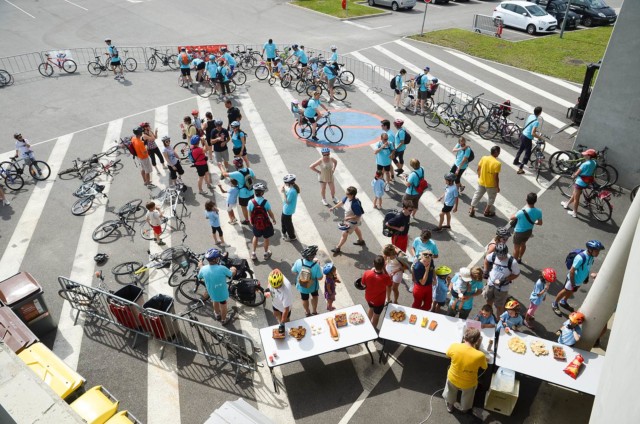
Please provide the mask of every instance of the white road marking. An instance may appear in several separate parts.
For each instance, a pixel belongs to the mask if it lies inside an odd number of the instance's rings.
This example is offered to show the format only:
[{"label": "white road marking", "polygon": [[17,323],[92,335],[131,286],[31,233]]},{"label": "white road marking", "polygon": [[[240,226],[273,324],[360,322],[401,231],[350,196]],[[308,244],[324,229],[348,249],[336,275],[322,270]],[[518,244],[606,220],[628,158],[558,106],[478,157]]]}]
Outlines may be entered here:
[{"label": "white road marking", "polygon": [[68,0],[63,0],[66,2],[72,5],[82,9],[86,11],[87,11],[89,10],[84,7],[79,5]]},{"label": "white road marking", "polygon": [[346,20],[343,21],[343,23],[355,26],[356,27],[366,30],[371,30],[372,28],[365,25],[350,21]]},{"label": "white road marking", "polygon": [[445,50],[446,52],[467,62],[515,84],[522,88],[526,89],[551,101],[565,107],[572,107],[574,103],[569,102],[557,96],[542,89],[510,75],[477,60],[465,54],[450,50]]},{"label": "white road marking", "polygon": [[[84,217],[82,227],[80,231],[72,268],[68,279],[84,284],[91,285],[93,281],[95,266],[93,258],[101,246],[92,240],[92,234],[95,228],[103,222],[106,210],[104,206],[99,206],[91,214]],[[75,314],[68,302],[63,302],[54,345],[52,350],[73,369],[77,369],[84,331],[82,322],[74,326],[74,318]],[[124,120],[119,119],[109,123],[103,144],[103,151],[113,145],[113,140],[119,138]],[[111,184],[111,179],[107,179],[102,183],[105,187],[103,193],[108,194]],[[41,210],[44,203],[37,203]],[[23,216],[29,215],[26,210]]]},{"label": "white road marking", "polygon": [[[451,65],[446,62],[431,55],[419,49],[404,41],[396,41],[395,43],[436,64],[477,85],[484,89],[492,92],[498,96],[507,99],[511,99],[512,104],[518,104],[523,110],[532,111],[535,107],[517,98],[516,98],[504,91],[487,83],[460,69]],[[546,120],[552,125],[557,128],[564,127],[566,124],[558,119],[548,115],[547,115]],[[577,131],[573,128],[569,128],[564,130],[567,133],[571,135]],[[545,115],[543,111],[543,116]]]},{"label": "white road marking", "polygon": [[[5,251],[0,261],[0,281],[11,276],[20,271],[21,265],[30,243],[49,196],[62,162],[66,154],[73,136],[72,133],[59,138],[46,162],[50,165],[51,175],[48,180],[40,181],[36,183],[22,213]],[[31,179],[27,170],[24,178],[28,180]]]},{"label": "white road marking", "polygon": [[16,5],[11,2],[7,0],[5,0],[5,2],[16,8],[27,15],[33,18],[34,19],[36,19],[36,17],[32,15]]},{"label": "white road marking", "polygon": [[530,72],[539,77],[561,86],[572,91],[576,93],[581,93],[581,87],[573,83],[554,77],[534,72]]}]

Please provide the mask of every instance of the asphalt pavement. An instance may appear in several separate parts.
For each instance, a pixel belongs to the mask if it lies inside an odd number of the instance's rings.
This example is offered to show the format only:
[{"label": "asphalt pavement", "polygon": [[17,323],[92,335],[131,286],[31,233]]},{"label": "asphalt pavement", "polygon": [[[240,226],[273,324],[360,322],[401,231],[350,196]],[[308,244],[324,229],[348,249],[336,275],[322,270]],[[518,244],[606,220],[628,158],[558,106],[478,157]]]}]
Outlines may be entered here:
[{"label": "asphalt pavement", "polygon": [[[570,412],[573,422],[588,422],[592,399],[523,376],[519,403],[511,418],[481,410],[488,374],[476,397],[474,416],[448,415],[440,394],[430,396],[445,384],[447,360],[416,349],[387,345],[394,353],[392,363],[370,365],[366,350],[356,347],[278,368],[276,375],[285,385],[279,396],[273,393],[269,372],[264,368],[236,386],[231,370],[210,365],[201,357],[179,351],[158,361],[158,346],[141,340],[132,348],[132,337],[117,329],[89,322],[73,327],[68,307],[57,295],[59,274],[90,284],[94,270],[93,255],[99,251],[112,255],[103,269],[108,276],[111,266],[127,260],[145,261],[148,249],[159,249],[137,235],[124,235],[111,243],[96,244],[89,236],[97,224],[112,217],[113,210],[132,198],[148,199],[167,183],[166,169],[152,175],[159,189],[145,189],[133,160],[121,154],[124,167],[109,183],[108,196],[83,218],[69,213],[79,181],[58,179],[36,184],[28,178],[23,190],[8,195],[12,206],[0,208],[0,267],[3,275],[22,270],[29,271],[44,285],[46,301],[60,329],[44,341],[94,385],[103,384],[143,422],[200,422],[225,401],[243,397],[277,422],[343,422],[422,421],[434,408],[429,422],[557,422],[568,419],[561,411],[568,405],[581,405]],[[280,2],[235,2],[214,11],[199,1],[188,7],[161,0],[148,2],[77,0],[74,5],[60,0],[35,7],[29,2],[13,2],[35,18],[2,3],[0,23],[19,22],[1,43],[6,54],[61,47],[97,46],[109,35],[121,45],[170,44],[212,41],[259,43],[270,36],[277,40],[294,40],[316,49],[335,43],[350,57],[393,69],[430,66],[432,74],[457,89],[501,102],[508,95],[515,107],[544,106],[544,133],[553,134],[563,122],[567,104],[575,102],[577,86],[424,44],[397,38],[407,32],[406,20],[415,20],[421,4],[412,13],[355,21],[368,29],[307,13]],[[176,73],[143,71],[127,74],[127,81],[119,84],[111,76],[91,77],[82,66],[77,74],[45,79],[36,74],[2,90],[4,143],[0,153],[2,160],[12,153],[12,133],[18,130],[34,143],[37,156],[48,161],[54,171],[111,145],[115,138],[127,135],[139,123],[146,120],[176,141],[180,140],[179,122],[195,108],[226,119],[223,105],[215,99],[204,100],[176,84]],[[562,276],[565,253],[596,237],[609,247],[630,203],[626,194],[615,192],[613,221],[597,224],[583,209],[577,220],[568,216],[559,204],[562,198],[550,175],[544,173],[542,183],[516,175],[511,162],[514,150],[502,143],[502,186],[496,218],[470,218],[466,213],[476,179],[474,171],[465,175],[466,186],[452,231],[433,235],[441,252],[437,263],[456,269],[479,260],[496,227],[505,224],[531,191],[538,193],[544,221],[528,244],[522,274],[510,292],[526,305],[537,270],[552,265]],[[254,80],[249,73],[249,80],[233,97],[244,114],[243,127],[248,133],[248,155],[258,180],[268,183],[268,197],[279,220],[282,206],[278,193],[283,174],[295,173],[303,192],[294,221],[300,237],[297,243],[282,242],[279,228],[273,239],[273,258],[255,263],[256,276],[265,283],[269,270],[278,267],[292,280],[290,268],[304,245],[319,244],[321,261],[330,259],[328,250],[338,241],[340,214],[331,213],[320,202],[316,178],[307,166],[319,157],[318,149],[293,137],[289,102],[297,93]],[[392,111],[389,86],[378,85],[374,91],[360,81],[348,90],[347,100],[329,105],[343,125],[359,119],[359,126],[375,127],[375,118],[404,118],[414,138],[405,156],[422,160],[431,186],[409,234],[411,239],[435,224],[439,206],[434,202],[443,189],[442,175],[450,168],[455,138],[443,131],[425,129],[421,117]],[[345,284],[339,286],[336,307],[365,302],[362,293],[351,285],[382,249],[381,214],[369,207],[375,162],[370,144],[372,128],[345,128],[345,146],[331,146],[339,162],[336,187],[340,198],[348,185],[357,185],[365,206],[364,247],[345,245],[344,254],[334,260]],[[213,246],[204,212],[204,201],[214,198],[222,206],[225,198],[217,189],[206,196],[197,194],[195,170],[186,167],[186,244],[198,252]],[[269,299],[263,309],[237,305],[240,316],[229,327],[256,338],[258,327],[274,323]],[[249,254],[250,228],[228,225],[224,211],[220,214],[230,253],[244,257]],[[488,2],[472,2],[431,9],[439,24],[451,26]],[[549,340],[562,321],[551,312],[549,298],[539,309],[534,333]],[[206,20],[210,12],[212,19],[225,14],[225,35],[204,25],[190,25],[196,15]],[[165,272],[159,270],[150,276],[145,295],[167,291]],[[401,185],[395,184],[382,203],[385,209],[395,209],[401,197]],[[486,154],[492,144],[472,135],[469,140],[477,159]],[[571,147],[571,129],[554,135],[550,144],[559,149]],[[183,231],[167,234],[167,243],[179,245]],[[413,296],[402,288],[400,303],[410,305]],[[177,294],[176,311],[186,310],[187,302]],[[579,306],[589,287],[578,291],[573,302]],[[297,301],[292,318],[300,318],[305,314]],[[107,277],[108,288],[117,289],[121,284]],[[474,314],[482,305],[480,299],[474,303]],[[561,284],[553,285],[550,294],[556,294]],[[607,251],[595,262],[598,269]],[[204,311],[200,319],[212,322]]]}]

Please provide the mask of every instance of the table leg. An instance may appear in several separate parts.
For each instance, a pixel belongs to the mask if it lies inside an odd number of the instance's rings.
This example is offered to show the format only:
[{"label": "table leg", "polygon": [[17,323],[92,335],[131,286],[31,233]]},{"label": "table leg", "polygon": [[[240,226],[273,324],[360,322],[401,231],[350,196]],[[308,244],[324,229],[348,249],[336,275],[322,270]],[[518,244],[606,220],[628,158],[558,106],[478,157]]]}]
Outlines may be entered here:
[{"label": "table leg", "polygon": [[379,357],[379,363],[382,363],[382,359],[384,355],[384,352],[386,344],[386,340],[384,339],[382,339],[382,349],[380,350]]},{"label": "table leg", "polygon": [[272,367],[269,367],[270,372],[274,388],[274,391],[277,395],[279,392],[279,388],[278,390],[276,379],[274,375],[274,372]]},{"label": "table leg", "polygon": [[374,360],[372,352],[368,346],[368,342],[365,342],[364,345],[369,353],[371,358],[371,363],[374,364]]}]

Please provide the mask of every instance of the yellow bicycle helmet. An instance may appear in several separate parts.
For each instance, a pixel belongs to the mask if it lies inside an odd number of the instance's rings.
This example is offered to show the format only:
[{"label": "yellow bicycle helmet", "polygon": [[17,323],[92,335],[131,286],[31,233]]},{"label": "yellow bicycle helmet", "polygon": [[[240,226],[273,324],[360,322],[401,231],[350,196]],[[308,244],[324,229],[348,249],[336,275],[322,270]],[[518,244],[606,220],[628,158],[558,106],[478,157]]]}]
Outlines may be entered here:
[{"label": "yellow bicycle helmet", "polygon": [[437,276],[445,276],[451,274],[452,270],[449,267],[445,266],[438,266],[435,271]]},{"label": "yellow bicycle helmet", "polygon": [[520,305],[518,301],[514,300],[511,300],[507,302],[505,306],[505,309],[509,310],[513,310],[518,309]]},{"label": "yellow bicycle helmet", "polygon": [[282,273],[279,269],[275,269],[270,272],[268,279],[269,283],[271,287],[276,289],[282,286],[284,279],[284,277]]}]

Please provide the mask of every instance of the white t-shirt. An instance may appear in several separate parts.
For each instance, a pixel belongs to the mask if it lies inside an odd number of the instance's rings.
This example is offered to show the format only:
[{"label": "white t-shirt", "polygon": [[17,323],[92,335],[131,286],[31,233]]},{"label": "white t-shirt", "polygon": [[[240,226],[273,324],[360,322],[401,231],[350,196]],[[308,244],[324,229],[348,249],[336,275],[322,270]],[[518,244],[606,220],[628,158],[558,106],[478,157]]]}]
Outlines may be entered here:
[{"label": "white t-shirt", "polygon": [[158,226],[162,225],[162,219],[159,211],[158,210],[154,210],[152,211],[148,211],[146,215],[146,216],[149,220],[150,225],[154,226]]},{"label": "white t-shirt", "polygon": [[292,305],[293,298],[291,290],[291,284],[285,276],[282,286],[276,289],[272,287],[270,289],[272,301],[272,306],[281,312],[284,312],[284,309],[288,307],[290,308]]},{"label": "white t-shirt", "polygon": [[[511,271],[508,267],[508,262],[511,255],[508,255],[504,260],[500,260],[496,254],[494,263],[489,275],[488,282],[488,286],[494,286],[494,281],[499,280],[501,285],[500,291],[507,291],[510,284],[507,284],[507,278],[512,275],[519,275],[520,272],[518,264],[515,258],[512,260]],[[486,256],[486,260],[491,264],[495,251]]]},{"label": "white t-shirt", "polygon": [[28,155],[28,151],[29,153],[31,148],[27,147],[28,140],[24,139],[22,140],[17,140],[15,144],[16,148],[16,150],[18,150],[20,158],[21,157],[29,156]]},{"label": "white t-shirt", "polygon": [[392,259],[387,261],[385,268],[386,272],[391,276],[393,283],[401,283],[403,278],[402,266],[397,259]]}]

